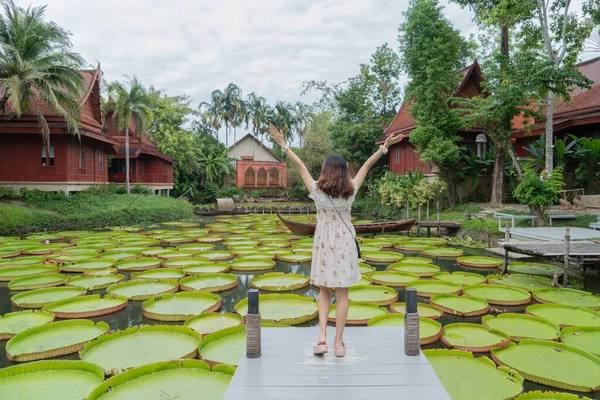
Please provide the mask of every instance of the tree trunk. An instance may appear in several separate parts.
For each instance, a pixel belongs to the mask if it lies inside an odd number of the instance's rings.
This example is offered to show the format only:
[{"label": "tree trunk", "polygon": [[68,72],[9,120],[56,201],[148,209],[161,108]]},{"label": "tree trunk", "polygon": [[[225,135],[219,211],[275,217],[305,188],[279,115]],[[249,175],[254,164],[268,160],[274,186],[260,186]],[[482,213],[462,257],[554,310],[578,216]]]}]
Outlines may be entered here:
[{"label": "tree trunk", "polygon": [[450,208],[454,208],[456,204],[456,192],[454,183],[452,179],[452,171],[446,171],[444,174],[444,178],[447,184],[448,199],[449,205]]},{"label": "tree trunk", "polygon": [[126,132],[125,143],[125,149],[126,179],[126,193],[130,195],[130,167],[129,136],[129,129],[127,128],[125,134]]},{"label": "tree trunk", "polygon": [[553,119],[555,100],[555,94],[550,91],[547,96],[547,105],[545,133],[545,168],[548,174],[551,174],[553,170],[554,157],[553,150]]},{"label": "tree trunk", "polygon": [[234,127],[234,136],[233,153],[233,158],[236,158],[236,130],[237,130],[235,126]]},{"label": "tree trunk", "polygon": [[228,125],[226,122],[226,148],[229,148],[228,142],[229,130]]},{"label": "tree trunk", "polygon": [[538,225],[538,226],[542,227],[545,226],[545,214],[543,210],[540,206],[534,205],[529,205],[529,210],[534,214],[535,214]]},{"label": "tree trunk", "polygon": [[506,150],[501,146],[497,145],[496,150],[494,156],[494,165],[492,177],[492,191],[491,195],[490,206],[494,208],[499,208],[502,204],[503,191],[504,175],[504,169]]},{"label": "tree trunk", "polygon": [[523,174],[522,169],[511,144],[508,148],[508,152],[513,164],[513,166],[517,173],[520,181],[523,179]]}]

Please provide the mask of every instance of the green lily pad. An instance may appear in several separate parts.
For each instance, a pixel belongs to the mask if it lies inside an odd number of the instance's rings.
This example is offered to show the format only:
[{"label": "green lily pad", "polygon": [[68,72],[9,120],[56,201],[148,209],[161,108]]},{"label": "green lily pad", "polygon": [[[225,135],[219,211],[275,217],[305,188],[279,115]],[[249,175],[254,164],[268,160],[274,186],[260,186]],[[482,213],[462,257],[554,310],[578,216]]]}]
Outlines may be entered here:
[{"label": "green lily pad", "polygon": [[285,253],[277,254],[276,258],[280,261],[290,263],[307,263],[311,261],[312,259],[312,254],[306,253],[296,253],[288,252],[290,253]]},{"label": "green lily pad", "polygon": [[86,400],[95,400],[109,397],[114,400],[138,398],[151,399],[158,397],[166,399],[183,399],[193,396],[193,393],[202,393],[202,399],[211,400],[218,400],[222,399],[232,378],[235,369],[230,366],[220,366],[211,371],[209,365],[199,360],[176,360],[178,361],[163,362],[143,366],[127,371],[109,379],[97,388],[88,396]]},{"label": "green lily pad", "polygon": [[433,279],[456,283],[461,285],[465,285],[482,284],[486,282],[486,278],[482,275],[478,274],[460,271],[455,271],[451,273],[446,271],[442,271],[444,272],[439,272],[432,275]]},{"label": "green lily pad", "polygon": [[186,291],[218,292],[229,290],[238,286],[238,282],[237,278],[234,274],[224,273],[219,273],[215,274],[209,273],[186,277],[180,280],[180,286],[181,290]]},{"label": "green lily pad", "polygon": [[201,339],[200,335],[190,328],[182,326],[136,326],[103,336],[87,344],[80,352],[80,359],[102,367],[107,375],[113,375],[128,369],[156,362],[167,361],[185,358],[194,358],[197,354],[197,347]]},{"label": "green lily pad", "polygon": [[591,293],[579,290],[564,288],[543,288],[534,290],[532,294],[535,300],[541,303],[554,303],[570,305],[589,308],[596,310],[600,309],[600,297],[592,295]]},{"label": "green lily pad", "polygon": [[14,306],[22,308],[40,308],[47,304],[58,301],[79,296],[85,294],[87,290],[77,287],[57,287],[53,288],[46,288],[33,290],[25,292],[19,293],[11,297],[11,302]]},{"label": "green lily pad", "polygon": [[103,259],[110,259],[118,261],[133,259],[140,257],[140,253],[136,252],[126,252],[116,249],[113,251],[107,251],[103,253],[100,254],[100,258]]},{"label": "green lily pad", "polygon": [[[313,298],[292,294],[261,294],[259,297],[260,310],[262,321],[287,325],[295,325],[310,321],[316,318],[318,314],[317,306]],[[235,305],[236,312],[245,317],[247,313],[248,305],[248,299],[244,298]]]},{"label": "green lily pad", "polygon": [[11,267],[0,267],[0,282],[5,282],[22,277],[33,276],[37,276],[43,274],[54,274],[60,272],[60,270],[58,267],[50,265],[30,265]]},{"label": "green lily pad", "polygon": [[92,259],[98,257],[98,254],[94,252],[82,252],[84,253],[70,254],[63,254],[61,253],[48,256],[48,260],[52,261],[58,264],[67,264],[89,259]]},{"label": "green lily pad", "polygon": [[83,273],[83,276],[104,276],[113,274],[117,274],[118,270],[114,267],[110,267],[112,268],[99,269],[87,271]]},{"label": "green lily pad", "polygon": [[310,279],[306,276],[298,274],[278,272],[274,272],[254,277],[250,282],[250,286],[256,288],[267,291],[287,291],[296,290],[308,286]]},{"label": "green lily pad", "polygon": [[391,287],[404,287],[409,283],[420,279],[418,275],[404,272],[394,271],[377,271],[370,274],[369,276],[374,283]]},{"label": "green lily pad", "polygon": [[510,262],[508,266],[508,272],[513,273],[517,273],[521,274],[543,276],[552,277],[555,272],[562,274],[563,270],[562,268],[549,264],[536,263],[526,262]]},{"label": "green lily pad", "polygon": [[178,281],[174,280],[150,280],[145,279],[141,280],[135,280],[118,283],[107,288],[107,292],[123,296],[130,300],[146,300],[157,295],[167,293],[174,293],[178,291],[179,285]]},{"label": "green lily pad", "polygon": [[462,293],[462,286],[458,284],[450,282],[435,280],[420,280],[411,282],[406,285],[407,288],[413,288],[417,290],[418,296],[425,297],[431,297],[437,294],[457,294],[457,295]]},{"label": "green lily pad", "polygon": [[222,329],[241,325],[243,321],[243,317],[241,315],[234,313],[224,313],[212,312],[210,313],[205,313],[189,318],[185,321],[184,326],[190,327],[203,336],[207,335]]},{"label": "green lily pad", "polygon": [[528,314],[543,318],[561,327],[577,326],[594,327],[600,327],[600,313],[586,308],[568,305],[558,304],[535,304],[527,307],[526,312]]},{"label": "green lily pad", "polygon": [[373,303],[380,306],[388,305],[396,302],[398,298],[398,294],[395,289],[385,286],[364,285],[362,286],[353,286],[349,288],[349,300],[357,302],[364,302]]},{"label": "green lily pad", "polygon": [[507,286],[487,284],[483,284],[479,285],[471,285],[463,288],[464,293],[468,295],[484,298],[489,304],[498,305],[523,305],[531,302],[531,294],[524,290]]},{"label": "green lily pad", "polygon": [[491,257],[475,256],[467,256],[463,257],[459,257],[457,260],[457,264],[464,266],[475,268],[497,268],[504,264],[502,261],[496,258]]},{"label": "green lily pad", "polygon": [[[442,333],[442,325],[438,322],[429,318],[419,317],[419,336],[421,345],[426,345],[438,341]],[[404,326],[404,314],[386,314],[373,317],[373,318],[368,321],[368,326]]]},{"label": "green lily pad", "polygon": [[583,350],[600,357],[600,327],[566,327],[560,333],[560,340],[565,343]]},{"label": "green lily pad", "polygon": [[29,276],[22,277],[11,280],[8,284],[8,289],[14,291],[30,290],[60,286],[64,284],[68,279],[65,275],[61,274],[49,274],[44,274]]},{"label": "green lily pad", "polygon": [[58,318],[66,319],[69,318],[87,318],[96,317],[113,313],[124,309],[127,305],[127,300],[124,296],[110,295],[106,295],[102,299],[98,293],[97,295],[80,296],[51,303],[41,309],[53,313]]},{"label": "green lily pad", "polygon": [[382,248],[381,246],[369,245],[359,245],[361,253],[364,252],[376,252],[381,250]]},{"label": "green lily pad", "polygon": [[413,264],[411,265],[418,264],[433,264],[433,262],[430,258],[420,257],[404,257],[397,263],[400,264]]},{"label": "green lily pad", "polygon": [[600,390],[600,358],[594,356],[575,347],[562,343],[534,340],[523,340],[518,344],[512,343],[504,349],[492,349],[492,357],[497,363],[508,366],[516,370],[527,380],[553,387],[576,391],[587,392]]},{"label": "green lily pad", "polygon": [[246,326],[235,326],[223,329],[212,333],[203,338],[198,349],[200,358],[212,366],[223,363],[237,366],[243,354],[246,347]]},{"label": "green lily pad", "polygon": [[371,272],[376,271],[376,268],[365,263],[359,263],[359,272],[362,274],[367,274]]},{"label": "green lily pad", "polygon": [[230,271],[231,267],[229,265],[222,263],[210,262],[206,262],[206,263],[182,268],[186,275],[198,275],[208,273],[224,273]]},{"label": "green lily pad", "polygon": [[152,247],[154,248],[149,248],[144,250],[139,253],[143,256],[150,257],[156,257],[164,253],[172,251],[173,250],[166,249],[159,247]]},{"label": "green lily pad", "polygon": [[104,269],[112,267],[115,265],[116,261],[115,259],[100,258],[95,258],[93,259],[83,260],[61,266],[61,270],[64,272],[84,272],[101,269]]},{"label": "green lily pad", "polygon": [[563,392],[548,392],[536,391],[532,391],[523,394],[517,397],[516,400],[592,400],[587,397],[583,397],[576,395]]},{"label": "green lily pad", "polygon": [[9,361],[21,362],[32,361],[60,356],[77,352],[85,345],[85,343],[102,335],[109,331],[109,325],[103,321],[96,323],[89,320],[67,320],[34,327],[21,332],[12,337],[6,344],[6,354]]},{"label": "green lily pad", "polygon": [[199,265],[210,263],[209,258],[201,257],[184,257],[182,258],[177,258],[163,261],[163,266],[170,268],[182,268],[190,266]]},{"label": "green lily pad", "polygon": [[[432,305],[419,302],[417,305],[417,310],[420,316],[420,317],[433,319],[435,320],[441,318],[444,314],[443,310],[437,307]],[[390,311],[393,313],[398,313],[404,315],[406,312],[406,302],[398,302],[390,305]]]},{"label": "green lily pad", "polygon": [[41,399],[48,400],[84,399],[91,391],[104,380],[104,372],[96,366],[82,361],[66,360],[49,360],[47,361],[40,361],[17,365],[0,370],[0,382],[3,398],[13,400],[37,400]]},{"label": "green lily pad", "polygon": [[444,349],[434,349],[432,350],[424,350],[423,352],[450,396],[454,400],[470,400],[474,398],[474,393],[478,400],[488,400],[511,399],[523,392],[523,379],[517,372],[505,367],[497,367],[488,357],[481,357],[475,358],[473,354],[465,351]]},{"label": "green lily pad", "polygon": [[438,294],[430,298],[430,304],[440,308],[446,313],[461,316],[477,316],[485,314],[489,311],[489,303],[484,299],[471,296],[459,296],[455,294]]},{"label": "green lily pad", "polygon": [[395,248],[399,250],[407,252],[419,252],[424,249],[432,246],[428,243],[413,242],[411,241],[402,241],[394,245],[394,249]]},{"label": "green lily pad", "polygon": [[394,263],[387,267],[388,270],[409,273],[414,274],[420,277],[427,277],[431,276],[436,273],[440,272],[440,268],[438,266],[431,264],[414,264]]},{"label": "green lily pad", "polygon": [[476,352],[489,352],[491,349],[504,347],[511,343],[508,335],[500,331],[491,329],[483,325],[470,323],[452,323],[444,326],[443,333],[441,339],[446,346],[461,350]]},{"label": "green lily pad", "polygon": [[508,286],[523,289],[529,292],[535,289],[543,288],[552,286],[552,282],[550,279],[538,276],[525,275],[519,274],[506,275],[490,274],[487,278],[488,283],[492,284]]},{"label": "green lily pad", "polygon": [[272,260],[274,259],[276,255],[272,253],[268,253],[264,252],[258,253],[254,251],[255,252],[250,252],[243,255],[243,259],[248,260],[253,260],[251,259],[260,260]]},{"label": "green lily pad", "polygon": [[209,235],[205,236],[201,236],[195,240],[200,243],[205,243],[209,244],[216,243],[223,241],[224,237],[225,236],[219,235]]},{"label": "green lily pad", "polygon": [[19,267],[36,264],[41,264],[45,262],[47,258],[43,256],[27,256],[25,257],[21,257],[10,259],[0,260],[0,266],[3,269],[9,267]]},{"label": "green lily pad", "polygon": [[[363,274],[363,275],[360,276],[362,277],[354,284],[350,286],[369,285],[370,285],[373,283],[372,279],[368,276]],[[315,286],[317,286],[316,284]]]},{"label": "green lily pad", "polygon": [[214,249],[215,245],[214,244],[200,243],[195,243],[193,244],[189,244],[177,246],[177,250],[187,252],[195,252],[210,251]]},{"label": "green lily pad", "polygon": [[185,277],[185,271],[175,268],[159,268],[157,269],[148,270],[131,274],[131,279],[150,279],[154,280],[159,279],[179,279]]},{"label": "green lily pad", "polygon": [[213,312],[217,310],[221,307],[221,299],[219,295],[203,292],[182,292],[173,294],[169,293],[146,300],[142,305],[142,314],[147,318],[162,321],[184,321],[191,316],[199,315],[205,312]]},{"label": "green lily pad", "polygon": [[[347,325],[366,325],[369,320],[379,315],[387,315],[387,310],[372,303],[364,303],[354,302],[350,301],[348,307]],[[330,307],[330,311],[328,317],[328,321],[335,323],[336,321],[336,305],[334,304]]]},{"label": "green lily pad", "polygon": [[197,256],[206,258],[210,261],[221,261],[230,260],[236,257],[233,253],[227,251],[211,250],[213,251],[199,252],[198,251]]},{"label": "green lily pad", "polygon": [[159,259],[151,257],[142,257],[142,258],[127,260],[120,261],[115,264],[119,271],[143,271],[160,267],[163,262]]},{"label": "green lily pad", "polygon": [[366,261],[381,264],[391,264],[399,261],[404,256],[401,254],[396,252],[380,251],[375,252],[367,252],[361,253],[361,258]]},{"label": "green lily pad", "polygon": [[451,248],[429,247],[421,250],[421,254],[431,257],[448,258],[457,258],[463,256],[463,251],[459,249]]},{"label": "green lily pad", "polygon": [[264,260],[248,259],[240,258],[230,263],[230,268],[235,271],[254,271],[267,270],[275,268],[276,262],[268,260]]},{"label": "green lily pad", "polygon": [[28,311],[23,311],[10,313],[0,316],[0,340],[6,340],[21,332],[30,328],[43,325],[52,322],[54,319],[54,314],[43,311],[26,310]]},{"label": "green lily pad", "polygon": [[490,328],[499,330],[507,334],[512,341],[519,342],[526,339],[551,340],[557,340],[559,337],[560,328],[556,325],[542,318],[529,315],[507,313],[496,315],[487,315],[482,317],[482,323]]}]

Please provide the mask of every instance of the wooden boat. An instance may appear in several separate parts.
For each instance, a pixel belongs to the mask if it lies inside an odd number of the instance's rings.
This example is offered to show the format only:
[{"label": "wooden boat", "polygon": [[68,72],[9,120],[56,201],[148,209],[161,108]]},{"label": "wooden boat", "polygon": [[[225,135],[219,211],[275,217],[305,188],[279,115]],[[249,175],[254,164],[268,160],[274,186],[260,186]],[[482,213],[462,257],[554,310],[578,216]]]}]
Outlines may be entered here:
[{"label": "wooden boat", "polygon": [[[381,233],[390,232],[407,231],[412,228],[416,221],[415,219],[403,220],[386,222],[363,224],[354,224],[354,227],[357,233]],[[316,223],[297,222],[297,221],[286,219],[277,213],[277,216],[294,235],[314,235]]]}]

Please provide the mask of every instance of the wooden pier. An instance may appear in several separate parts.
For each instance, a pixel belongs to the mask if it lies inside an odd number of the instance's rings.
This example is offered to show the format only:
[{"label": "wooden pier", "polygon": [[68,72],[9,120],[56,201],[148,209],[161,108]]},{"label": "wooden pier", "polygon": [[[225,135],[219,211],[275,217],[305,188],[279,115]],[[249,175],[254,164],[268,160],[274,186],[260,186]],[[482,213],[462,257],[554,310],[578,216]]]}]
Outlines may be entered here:
[{"label": "wooden pier", "polygon": [[336,358],[333,349],[334,327],[328,327],[329,354],[322,356],[313,356],[312,349],[318,336],[318,328],[261,328],[262,354],[260,358],[251,359],[243,357],[223,400],[257,400],[314,399],[343,400],[427,399],[444,400],[450,398],[424,355],[406,356],[404,349],[404,327],[347,327],[345,331],[346,354],[345,358]]}]

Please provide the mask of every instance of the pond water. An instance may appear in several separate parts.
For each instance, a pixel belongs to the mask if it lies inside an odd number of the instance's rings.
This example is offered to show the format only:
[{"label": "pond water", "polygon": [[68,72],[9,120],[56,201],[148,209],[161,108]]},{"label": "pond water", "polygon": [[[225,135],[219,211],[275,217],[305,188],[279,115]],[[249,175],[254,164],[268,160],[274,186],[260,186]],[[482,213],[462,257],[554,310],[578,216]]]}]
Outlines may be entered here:
[{"label": "pond water", "polygon": [[[222,299],[222,306],[221,311],[233,312],[235,304],[247,296],[247,292],[250,288],[250,280],[255,276],[275,271],[310,275],[310,262],[299,264],[277,262],[275,269],[258,273],[254,272],[247,273],[232,271],[237,276],[239,284],[234,289],[218,293]],[[110,325],[111,331],[121,330],[138,325],[163,325],[168,324],[181,325],[181,322],[169,323],[148,319],[143,316],[141,310],[142,301],[130,301],[125,309],[116,313],[96,318],[89,318],[95,321],[105,321]],[[7,282],[0,282],[0,316],[9,312],[20,311],[20,309],[11,305],[10,298],[17,292],[10,292],[7,288]],[[457,265],[454,259],[434,259],[434,263],[440,267],[442,271],[467,271],[486,275],[490,273],[498,273],[498,270],[467,270]],[[446,315],[439,320],[443,325],[455,322],[464,322],[481,323],[481,317],[468,317],[464,318]],[[494,314],[508,312],[524,313],[526,306],[512,307],[492,306],[490,313]],[[306,288],[294,291],[294,293],[314,298],[318,298],[318,289],[310,286]],[[6,360],[5,348],[6,341],[0,341],[0,369],[13,364]],[[599,293],[598,281],[594,279],[589,279],[584,282],[585,289],[594,293]],[[559,390],[525,381],[525,390],[540,390],[559,391]],[[464,248],[465,255],[488,256],[487,252],[481,249]],[[445,346],[439,341],[422,348],[441,348]],[[201,224],[215,222],[214,218],[205,217],[201,220]],[[300,326],[311,326],[318,325],[318,318],[314,320]],[[595,394],[588,394],[587,396],[594,399],[600,400],[600,391]],[[77,353],[69,356],[61,357],[61,359],[78,359]],[[404,301],[404,290],[400,289],[398,301]],[[378,270],[385,270],[387,266],[371,264]],[[216,249],[226,249],[222,243],[217,243]],[[418,254],[403,252],[407,256],[417,256]],[[91,293],[106,293],[105,289]],[[418,300],[425,302],[423,297]],[[126,273],[128,280],[130,274]]]}]

